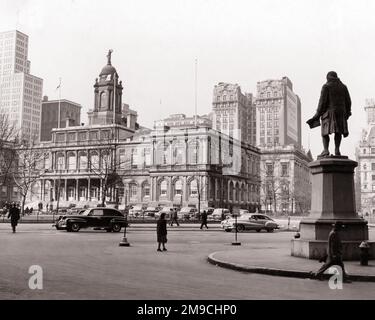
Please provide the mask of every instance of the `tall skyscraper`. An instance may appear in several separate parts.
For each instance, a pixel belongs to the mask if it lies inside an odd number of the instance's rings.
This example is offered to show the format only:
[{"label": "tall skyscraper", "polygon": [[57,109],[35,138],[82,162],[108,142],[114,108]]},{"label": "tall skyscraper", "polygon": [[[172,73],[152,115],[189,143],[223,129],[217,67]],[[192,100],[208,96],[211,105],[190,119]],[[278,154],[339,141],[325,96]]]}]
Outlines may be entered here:
[{"label": "tall skyscraper", "polygon": [[266,80],[257,83],[257,95],[256,99],[257,119],[257,145],[261,147],[270,146],[282,146],[292,144],[300,148],[301,146],[301,103],[299,97],[293,91],[293,85],[289,78],[284,77],[280,80]]},{"label": "tall skyscraper", "polygon": [[213,116],[212,127],[216,130],[228,135],[233,138],[252,145],[255,145],[256,139],[256,122],[253,101],[253,95],[250,93],[242,93],[239,84],[220,83],[215,85],[213,95]]},{"label": "tall skyscraper", "polygon": [[15,31],[1,32],[0,35],[0,113],[8,115],[11,122],[14,123],[19,132],[19,136],[23,139],[35,141],[39,140],[41,117],[41,108],[42,98],[43,80],[30,74],[30,62],[28,59],[28,36],[16,30]]}]

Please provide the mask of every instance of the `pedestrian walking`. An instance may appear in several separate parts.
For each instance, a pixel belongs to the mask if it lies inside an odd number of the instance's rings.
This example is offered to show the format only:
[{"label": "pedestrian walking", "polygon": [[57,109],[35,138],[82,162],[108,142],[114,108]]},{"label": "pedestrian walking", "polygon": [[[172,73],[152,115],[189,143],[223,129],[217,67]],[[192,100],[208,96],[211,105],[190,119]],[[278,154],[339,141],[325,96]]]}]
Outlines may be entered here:
[{"label": "pedestrian walking", "polygon": [[337,221],[333,226],[328,238],[328,244],[327,253],[326,257],[320,260],[325,262],[321,268],[315,273],[315,277],[320,280],[322,280],[323,273],[332,266],[337,266],[341,267],[343,274],[343,278],[344,282],[351,282],[345,270],[344,265],[342,258],[342,244],[341,239],[339,233],[343,226],[341,222]]},{"label": "pedestrian walking", "polygon": [[205,228],[208,229],[207,222],[207,214],[206,210],[204,210],[201,216],[202,221],[201,224],[200,229],[203,229],[203,226],[207,227]]},{"label": "pedestrian walking", "polygon": [[174,221],[177,225],[178,226],[179,226],[178,217],[177,210],[174,210],[171,214],[170,226],[173,226]]},{"label": "pedestrian walking", "polygon": [[33,207],[31,207],[29,211],[29,215],[32,215],[33,209]]},{"label": "pedestrian walking", "polygon": [[[165,219],[165,212],[161,213],[158,221],[157,222],[157,237],[158,247],[157,251],[168,251],[167,250],[165,246],[165,243],[167,243],[167,222]],[[162,244],[163,249],[161,250],[161,246]]]},{"label": "pedestrian walking", "polygon": [[14,203],[10,209],[9,208],[8,218],[12,219],[11,220],[11,224],[13,232],[14,234],[16,231],[16,227],[20,218],[20,211],[17,207],[15,203]]},{"label": "pedestrian walking", "polygon": [[28,205],[24,211],[24,214],[28,215],[29,214],[29,210]]}]

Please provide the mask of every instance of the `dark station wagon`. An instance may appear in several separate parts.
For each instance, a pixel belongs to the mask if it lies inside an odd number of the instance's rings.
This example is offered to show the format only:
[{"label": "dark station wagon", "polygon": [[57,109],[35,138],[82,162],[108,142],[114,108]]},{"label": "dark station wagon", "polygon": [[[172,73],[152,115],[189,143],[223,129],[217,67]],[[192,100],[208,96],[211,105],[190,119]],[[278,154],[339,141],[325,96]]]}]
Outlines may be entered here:
[{"label": "dark station wagon", "polygon": [[69,232],[77,232],[81,229],[86,228],[103,229],[108,231],[106,232],[120,232],[122,227],[127,226],[127,222],[124,216],[121,212],[117,210],[112,208],[102,207],[97,207],[95,208],[87,209],[78,215],[68,215],[60,216],[58,220],[54,225],[57,230],[66,230]]}]

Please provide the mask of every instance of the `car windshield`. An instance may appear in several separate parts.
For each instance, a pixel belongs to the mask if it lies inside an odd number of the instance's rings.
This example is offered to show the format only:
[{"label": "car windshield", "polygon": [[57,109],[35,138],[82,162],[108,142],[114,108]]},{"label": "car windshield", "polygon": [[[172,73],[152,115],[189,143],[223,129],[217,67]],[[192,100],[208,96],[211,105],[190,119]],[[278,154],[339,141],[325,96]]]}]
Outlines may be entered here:
[{"label": "car windshield", "polygon": [[155,210],[155,207],[147,207],[146,211],[147,210],[151,210],[149,211],[154,210]]},{"label": "car windshield", "polygon": [[194,208],[189,207],[183,207],[180,212],[189,212]]},{"label": "car windshield", "polygon": [[135,206],[131,209],[134,210],[142,210],[142,206]]},{"label": "car windshield", "polygon": [[89,214],[91,210],[89,209],[86,210],[81,213],[81,215],[88,216],[88,214]]},{"label": "car windshield", "polygon": [[222,213],[222,209],[214,209],[213,214],[221,214]]}]

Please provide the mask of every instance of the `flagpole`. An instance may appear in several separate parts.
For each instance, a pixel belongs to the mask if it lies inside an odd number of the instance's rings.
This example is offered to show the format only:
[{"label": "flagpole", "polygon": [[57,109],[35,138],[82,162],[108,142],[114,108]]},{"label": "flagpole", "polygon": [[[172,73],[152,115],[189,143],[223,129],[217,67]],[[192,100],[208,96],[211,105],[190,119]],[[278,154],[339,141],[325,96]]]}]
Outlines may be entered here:
[{"label": "flagpole", "polygon": [[61,116],[61,76],[59,79],[59,95],[58,110],[58,128],[60,128]]},{"label": "flagpole", "polygon": [[117,75],[115,71],[114,76],[114,96],[113,103],[114,101],[113,110],[113,124],[115,124],[116,106],[116,89],[117,83],[116,81]]},{"label": "flagpole", "polygon": [[197,129],[197,57],[195,60],[195,126]]}]

